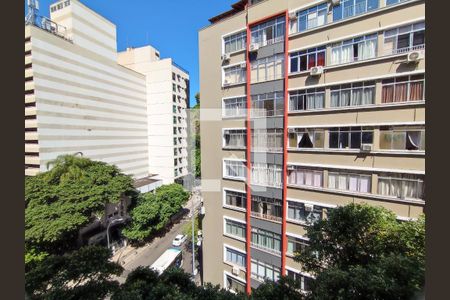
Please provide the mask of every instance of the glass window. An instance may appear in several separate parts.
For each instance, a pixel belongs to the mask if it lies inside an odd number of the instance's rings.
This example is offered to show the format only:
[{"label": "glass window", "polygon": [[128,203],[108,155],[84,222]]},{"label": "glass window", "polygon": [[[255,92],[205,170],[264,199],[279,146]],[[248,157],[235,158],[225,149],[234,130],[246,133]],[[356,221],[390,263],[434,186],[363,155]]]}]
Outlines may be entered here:
[{"label": "glass window", "polygon": [[[297,253],[299,253],[305,250],[306,247],[308,247],[308,240],[303,238],[299,238],[287,235],[287,248],[286,252],[287,254],[292,256]],[[295,212],[293,215],[295,216]]]},{"label": "glass window", "polygon": [[251,28],[251,43],[260,45],[258,46],[263,46],[272,44],[284,41],[285,21],[285,17],[284,16],[262,23]]},{"label": "glass window", "polygon": [[247,101],[245,96],[241,97],[226,99],[223,100],[223,116],[228,117],[246,116],[246,105]]},{"label": "glass window", "polygon": [[416,150],[425,151],[425,127],[381,127],[380,130],[380,149],[393,150],[408,150],[412,151]]},{"label": "glass window", "polygon": [[240,293],[244,293],[246,292],[246,288],[245,283],[241,282],[238,280],[228,275],[226,275],[226,288],[237,293],[242,292]]},{"label": "glass window", "polygon": [[283,134],[283,129],[253,129],[252,132],[252,150],[256,151],[273,152],[282,152],[284,143]]},{"label": "glass window", "polygon": [[305,10],[303,10],[297,13],[298,21],[298,32],[304,31],[308,29],[311,29],[316,27],[321,26],[327,23],[327,18],[328,6],[327,2],[322,4],[318,5]]},{"label": "glass window", "polygon": [[260,59],[255,60],[251,62],[251,82],[254,83],[265,81],[274,80],[283,78],[284,74],[284,54],[277,54],[277,55]]},{"label": "glass window", "polygon": [[298,111],[320,109],[324,108],[325,98],[325,88],[317,88],[315,89],[309,89],[290,92],[289,97],[289,111],[293,112]]},{"label": "glass window", "polygon": [[273,198],[269,198],[257,196],[252,196],[251,207],[251,215],[254,217],[271,220],[276,221],[281,221],[282,215],[282,201],[278,199]]},{"label": "glass window", "polygon": [[246,267],[246,256],[245,254],[233,249],[226,247],[225,248],[225,261],[242,267]]},{"label": "glass window", "polygon": [[282,185],[282,167],[281,165],[261,163],[253,163],[251,167],[251,180],[252,184],[260,185],[264,186],[281,187]]},{"label": "glass window", "polygon": [[246,31],[245,31],[238,33],[224,37],[224,53],[230,53],[242,50],[246,48]]},{"label": "glass window", "polygon": [[414,199],[424,199],[425,195],[424,176],[417,175],[399,174],[379,174],[378,179],[378,194],[388,196],[390,196],[403,199],[407,198]]},{"label": "glass window", "polygon": [[393,29],[387,30],[384,33],[384,53],[385,55],[405,53],[414,50],[421,50],[425,48],[425,22],[421,22],[412,24]]},{"label": "glass window", "polygon": [[377,34],[368,35],[343,41],[332,45],[331,54],[331,65],[334,65],[347,63],[369,59],[377,57]]},{"label": "glass window", "polygon": [[339,149],[360,149],[362,144],[373,144],[373,129],[369,128],[361,127],[340,127],[338,128],[330,128],[329,133],[330,140],[329,141],[329,147]]},{"label": "glass window", "polygon": [[244,83],[246,80],[246,66],[238,65],[224,68],[224,72],[223,84],[224,86],[232,84],[237,84]]},{"label": "glass window", "polygon": [[225,233],[228,234],[241,238],[244,238],[245,240],[246,234],[246,224],[239,222],[227,219],[225,219]]},{"label": "glass window", "polygon": [[288,214],[287,218],[294,221],[306,224],[312,224],[318,221],[326,218],[330,208],[328,208],[316,205],[310,204],[291,201],[288,201]]},{"label": "glass window", "polygon": [[290,56],[290,73],[305,71],[317,66],[325,66],[326,45],[321,47],[313,48],[306,50],[290,53],[289,58]]},{"label": "glass window", "polygon": [[225,167],[225,175],[226,177],[230,177],[238,179],[245,179],[246,175],[246,169],[245,162],[232,160],[226,160],[224,161]]},{"label": "glass window", "polygon": [[371,175],[366,175],[351,173],[333,172],[329,172],[328,179],[328,188],[333,189],[364,193],[371,193]]},{"label": "glass window", "polygon": [[339,107],[358,106],[374,104],[375,102],[375,82],[360,82],[358,83],[346,84],[331,87],[331,100],[330,107]]},{"label": "glass window", "polygon": [[286,270],[287,272],[287,276],[299,282],[300,284],[300,289],[305,292],[307,292],[311,291],[311,283],[314,279],[308,276],[303,275],[292,271],[290,270]]},{"label": "glass window", "polygon": [[247,198],[245,193],[238,192],[225,190],[225,204],[229,206],[232,206],[240,208],[246,208],[246,204]]},{"label": "glass window", "polygon": [[251,227],[251,246],[262,249],[276,254],[280,254],[281,250],[281,235],[273,232],[261,229],[256,227]]},{"label": "glass window", "polygon": [[423,74],[411,76],[399,77],[391,79],[387,79],[382,81],[382,103],[404,102],[409,101],[418,101],[425,100],[425,79]]},{"label": "glass window", "polygon": [[333,6],[333,21],[337,21],[343,19],[349,18],[357,15],[365,13],[378,8],[379,6],[379,0],[341,0],[339,5]]},{"label": "glass window", "polygon": [[309,148],[324,148],[324,129],[311,129],[293,128],[289,128],[289,147],[298,149]]},{"label": "glass window", "polygon": [[300,186],[323,187],[323,171],[321,170],[307,169],[303,167],[299,166],[288,166],[288,183],[291,185]]},{"label": "glass window", "polygon": [[226,129],[228,130],[224,130],[224,147],[235,148],[242,148],[246,147],[246,129]]},{"label": "glass window", "polygon": [[259,117],[278,116],[284,114],[284,92],[274,92],[272,93],[260,94],[251,96],[251,111],[252,117]]}]

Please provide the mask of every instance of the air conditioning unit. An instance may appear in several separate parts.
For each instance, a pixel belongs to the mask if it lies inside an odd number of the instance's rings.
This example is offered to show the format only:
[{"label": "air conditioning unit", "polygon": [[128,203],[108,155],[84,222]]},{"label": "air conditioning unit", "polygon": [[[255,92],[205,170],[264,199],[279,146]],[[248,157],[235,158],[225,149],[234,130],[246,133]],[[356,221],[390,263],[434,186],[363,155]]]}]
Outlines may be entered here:
[{"label": "air conditioning unit", "polygon": [[313,76],[317,76],[323,74],[323,67],[321,66],[315,66],[317,67],[312,67],[310,70],[310,75]]},{"label": "air conditioning unit", "polygon": [[314,207],[314,205],[312,204],[304,204],[305,208],[305,211],[309,212],[313,211]]},{"label": "air conditioning unit", "polygon": [[372,144],[361,144],[360,150],[364,152],[368,152],[372,151]]},{"label": "air conditioning unit", "polygon": [[238,267],[234,266],[232,269],[232,274],[235,275],[239,275],[240,273],[240,269]]},{"label": "air conditioning unit", "polygon": [[204,206],[203,205],[200,209],[200,213],[201,215],[205,215],[206,210]]},{"label": "air conditioning unit", "polygon": [[259,44],[252,43],[251,45],[250,43],[249,50],[250,52],[254,52],[259,50]]},{"label": "air conditioning unit", "polygon": [[330,1],[333,6],[336,6],[340,4],[340,0],[332,0]]},{"label": "air conditioning unit", "polygon": [[424,52],[422,51],[412,51],[408,53],[407,58],[407,62],[410,63],[416,63],[423,59],[424,57]]},{"label": "air conditioning unit", "polygon": [[289,19],[292,20],[297,20],[298,16],[297,18],[297,13],[295,12],[290,12],[289,15]]},{"label": "air conditioning unit", "polygon": [[226,61],[230,59],[230,54],[228,53],[226,53],[221,56],[222,61]]}]

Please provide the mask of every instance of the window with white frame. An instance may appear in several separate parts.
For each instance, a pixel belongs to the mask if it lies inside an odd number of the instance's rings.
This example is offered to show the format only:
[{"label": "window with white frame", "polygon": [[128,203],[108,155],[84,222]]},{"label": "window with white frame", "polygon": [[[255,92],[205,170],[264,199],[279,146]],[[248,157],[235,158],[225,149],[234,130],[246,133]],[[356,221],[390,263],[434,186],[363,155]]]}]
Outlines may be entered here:
[{"label": "window with white frame", "polygon": [[245,209],[246,207],[246,200],[247,198],[245,193],[228,190],[224,190],[225,196],[225,205],[228,206]]},{"label": "window with white frame", "polygon": [[224,46],[224,53],[230,53],[242,50],[246,48],[246,30],[241,32],[230,35],[227,36],[223,38]]},{"label": "window with white frame", "polygon": [[246,70],[245,63],[240,64],[223,68],[223,86],[235,84],[245,83],[246,79]]},{"label": "window with white frame", "polygon": [[224,176],[226,177],[238,179],[245,179],[246,177],[246,166],[244,161],[232,160],[224,160]]},{"label": "window with white frame", "polygon": [[404,127],[398,126],[384,126],[380,128],[380,149],[385,150],[408,150],[412,151],[416,150],[421,151],[425,151],[425,130],[424,126],[419,126],[415,127],[409,126]]},{"label": "window with white frame", "polygon": [[323,170],[310,169],[300,166],[288,165],[287,174],[288,172],[288,183],[291,185],[300,186],[323,187]]},{"label": "window with white frame", "polygon": [[386,0],[386,6],[395,4],[403,2],[409,1],[411,0]]},{"label": "window with white frame", "polygon": [[330,171],[328,175],[328,188],[347,191],[365,193],[371,193],[371,175],[364,174],[360,174],[348,172],[332,172]]},{"label": "window with white frame", "polygon": [[264,263],[260,261],[253,259],[251,261],[251,277],[261,282],[267,279],[272,281],[276,281],[279,279],[280,273],[280,268],[269,264]]},{"label": "window with white frame", "polygon": [[287,218],[292,221],[298,222],[304,224],[313,224],[318,221],[322,220],[326,218],[329,212],[330,208],[320,206],[307,203],[303,203],[294,201],[287,201],[288,214]]},{"label": "window with white frame", "polygon": [[382,83],[382,98],[381,96],[382,103],[406,102],[409,101],[421,101],[425,100],[425,81],[424,74],[418,74],[420,75],[415,75],[392,78],[383,80]]},{"label": "window with white frame", "polygon": [[246,146],[246,129],[225,129],[224,132],[223,146],[227,148],[245,148]]},{"label": "window with white frame", "polygon": [[383,50],[385,55],[404,53],[414,50],[420,50],[425,48],[425,22],[421,22],[412,24],[384,31],[384,48]]},{"label": "window with white frame", "polygon": [[291,112],[311,110],[320,109],[324,108],[325,102],[325,88],[313,88],[315,89],[310,89],[294,91],[290,92],[289,97],[289,111]]},{"label": "window with white frame", "polygon": [[290,73],[293,73],[305,71],[317,66],[325,66],[326,46],[320,46],[322,47],[311,48],[311,49],[294,52],[290,53],[289,57],[290,59]]},{"label": "window with white frame", "polygon": [[252,129],[252,150],[258,151],[273,152],[282,152],[284,143],[283,134],[283,129]]},{"label": "window with white frame", "polygon": [[237,265],[241,267],[246,267],[246,254],[231,248],[224,246],[225,248],[225,261],[232,264]]},{"label": "window with white frame", "polygon": [[331,65],[343,64],[358,61],[374,58],[377,56],[377,33],[351,39],[336,43],[332,45],[331,54]]},{"label": "window with white frame", "polygon": [[331,87],[331,100],[330,107],[343,107],[358,106],[374,104],[375,102],[375,82],[371,81],[366,82],[359,82],[334,86]]},{"label": "window with white frame", "polygon": [[271,93],[259,94],[251,96],[251,113],[252,117],[259,117],[278,116],[284,114],[284,92],[273,92]]},{"label": "window with white frame", "polygon": [[333,21],[337,21],[343,19],[349,18],[358,15],[377,9],[379,6],[379,0],[341,0],[339,5],[333,5]]},{"label": "window with white frame", "polygon": [[287,276],[300,283],[300,289],[305,292],[309,292],[311,291],[311,287],[312,281],[315,280],[311,277],[297,273],[286,268]]},{"label": "window with white frame", "polygon": [[245,293],[246,291],[246,287],[245,283],[242,282],[227,274],[225,274],[226,289],[230,290],[237,293]]},{"label": "window with white frame", "polygon": [[226,117],[241,117],[246,116],[246,96],[242,96],[242,97],[223,99],[223,116]]},{"label": "window with white frame", "polygon": [[378,174],[378,194],[386,196],[396,197],[402,199],[420,199],[424,200],[425,196],[425,192],[424,175],[395,174]]},{"label": "window with white frame", "polygon": [[311,7],[307,9],[297,12],[298,32],[300,32],[320,26],[327,24],[328,3],[325,2],[319,5]]},{"label": "window with white frame", "polygon": [[279,54],[261,59],[257,59],[251,62],[251,82],[254,83],[279,79],[282,79],[284,75],[284,54]]},{"label": "window with white frame", "polygon": [[247,224],[228,219],[225,219],[225,233],[229,235],[235,236],[239,238],[244,239],[246,238],[246,225]]},{"label": "window with white frame", "polygon": [[260,46],[264,46],[272,44],[279,42],[284,41],[285,27],[285,18],[286,17],[282,16],[275,19],[262,23],[251,28],[251,44],[257,44]]},{"label": "window with white frame", "polygon": [[[304,238],[295,237],[288,234],[287,235],[287,247],[286,254],[287,254],[291,256],[295,255],[296,253],[300,253],[304,251],[309,244],[308,243],[308,239]],[[292,216],[295,217],[295,209],[292,213]]]},{"label": "window with white frame", "polygon": [[324,140],[325,134],[323,129],[296,128],[288,128],[289,136],[289,147],[294,149],[315,148],[324,148]]},{"label": "window with white frame", "polygon": [[281,221],[282,217],[282,201],[278,199],[258,196],[252,196],[251,205],[251,215],[254,217],[266,219],[276,221]]},{"label": "window with white frame", "polygon": [[258,185],[276,187],[282,187],[282,167],[281,165],[261,163],[253,163],[251,167],[251,183]]},{"label": "window with white frame", "polygon": [[281,235],[273,232],[261,229],[256,227],[251,227],[251,243],[252,247],[261,249],[277,254],[281,254]]},{"label": "window with white frame", "polygon": [[373,144],[373,128],[367,127],[335,127],[329,129],[329,147],[337,149],[360,149],[362,144]]}]

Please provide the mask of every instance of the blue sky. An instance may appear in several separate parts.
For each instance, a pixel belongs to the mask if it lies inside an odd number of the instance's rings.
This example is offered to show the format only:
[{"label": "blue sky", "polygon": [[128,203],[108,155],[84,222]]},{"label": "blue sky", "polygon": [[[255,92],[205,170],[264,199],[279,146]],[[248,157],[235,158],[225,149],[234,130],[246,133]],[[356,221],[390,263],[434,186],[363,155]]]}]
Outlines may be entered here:
[{"label": "blue sky", "polygon": [[[229,9],[236,0],[147,0],[81,0],[81,2],[117,25],[118,52],[130,46],[137,47],[150,44],[159,50],[162,58],[172,57],[176,63],[189,71],[191,83],[191,104],[195,104],[194,95],[199,89],[198,50],[198,30],[209,24],[208,19]],[[55,0],[40,0],[40,15],[49,16],[49,6]]]}]

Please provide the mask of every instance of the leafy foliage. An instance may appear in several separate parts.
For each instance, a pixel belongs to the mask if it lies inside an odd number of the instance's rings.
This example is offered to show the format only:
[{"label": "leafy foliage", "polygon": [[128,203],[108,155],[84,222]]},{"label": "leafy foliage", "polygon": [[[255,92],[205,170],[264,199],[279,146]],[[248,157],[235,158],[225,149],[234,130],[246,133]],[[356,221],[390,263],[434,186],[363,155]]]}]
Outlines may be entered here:
[{"label": "leafy foliage", "polygon": [[31,299],[101,299],[113,291],[118,288],[118,282],[111,280],[111,275],[120,275],[123,269],[120,265],[109,261],[111,254],[110,250],[99,246],[90,246],[62,255],[51,255],[38,262],[35,267],[25,274],[26,284],[25,288],[26,292]]},{"label": "leafy foliage", "polygon": [[300,283],[291,278],[285,276],[281,276],[277,282],[267,280],[256,289],[254,289],[251,295],[251,299],[260,300],[276,300],[297,299],[299,300],[304,298],[303,294],[300,291]]},{"label": "leafy foliage", "polygon": [[[183,234],[187,236],[187,244],[190,248],[192,241],[192,224],[193,223],[189,222],[184,225],[182,230]],[[194,221],[194,243],[196,244],[198,240],[198,238],[197,233],[200,227],[200,219],[198,215],[196,215]]]},{"label": "leafy foliage", "polygon": [[51,163],[53,167],[50,171],[39,174],[33,177],[27,177],[25,183],[25,233],[26,249],[33,251],[27,254],[28,263],[36,259],[40,259],[47,254],[62,254],[64,251],[74,249],[78,231],[91,221],[93,214],[102,214],[106,203],[117,203],[123,195],[135,198],[136,192],[132,185],[133,181],[131,177],[121,173],[117,167],[98,161],[93,161],[87,158],[70,155],[65,155],[59,157]]},{"label": "leafy foliage", "polygon": [[159,187],[154,193],[147,193],[141,196],[138,201],[136,206],[132,209],[130,213],[132,221],[122,232],[129,240],[136,242],[142,242],[152,234],[166,227],[169,223],[171,217],[179,211],[189,198],[189,194],[180,184],[171,184]]},{"label": "leafy foliage", "polygon": [[310,246],[301,252],[296,254],[296,260],[302,263],[304,270],[317,275],[312,285],[312,299],[409,299],[424,288],[425,258],[425,218],[421,217],[418,221],[404,222],[398,221],[394,213],[383,208],[366,205],[351,204],[333,210],[329,215],[328,219],[320,221],[307,229]]}]

